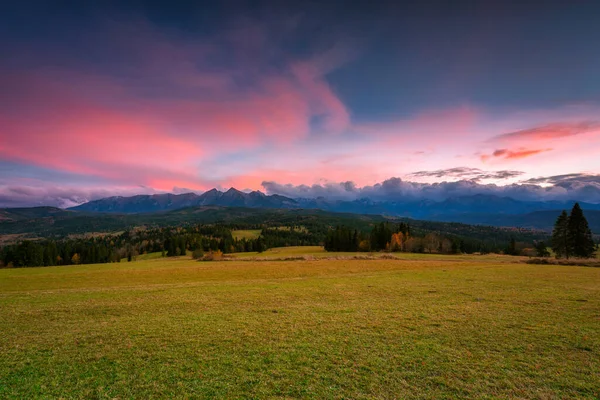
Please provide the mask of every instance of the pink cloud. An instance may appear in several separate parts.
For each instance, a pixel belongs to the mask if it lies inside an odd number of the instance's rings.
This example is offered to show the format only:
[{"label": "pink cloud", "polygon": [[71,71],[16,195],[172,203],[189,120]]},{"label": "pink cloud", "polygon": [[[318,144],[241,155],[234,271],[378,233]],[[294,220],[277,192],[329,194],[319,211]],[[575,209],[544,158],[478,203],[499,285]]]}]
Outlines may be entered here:
[{"label": "pink cloud", "polygon": [[553,123],[528,129],[503,134],[493,137],[490,141],[505,141],[520,140],[524,139],[529,140],[542,140],[563,138],[594,132],[600,132],[600,123],[596,121],[585,121],[581,122]]},{"label": "pink cloud", "polygon": [[345,181],[352,176],[352,181],[361,185],[367,185],[378,179],[379,173],[374,173],[365,163],[363,159],[350,166],[342,165],[328,166],[324,167],[321,162],[316,161],[312,162],[307,162],[302,168],[253,168],[241,174],[224,178],[221,182],[221,186],[225,188],[232,187],[254,189],[260,189],[265,180],[269,181],[274,180],[295,185],[322,183],[333,181]]},{"label": "pink cloud", "polygon": [[[40,86],[28,85],[20,92],[21,98],[15,99],[5,115],[0,116],[0,137],[1,141],[0,154],[4,160],[27,162],[46,167],[72,172],[92,174],[105,177],[118,177],[127,173],[127,167],[156,165],[156,160],[162,160],[166,166],[181,164],[182,160],[189,160],[202,154],[200,146],[171,137],[142,116],[130,115],[126,112],[111,108],[90,99],[78,96],[66,87],[42,80]],[[31,80],[39,84],[40,79],[34,76]],[[27,80],[29,76],[21,78]]]},{"label": "pink cloud", "polygon": [[325,130],[330,133],[340,133],[347,129],[350,125],[350,116],[345,106],[341,101],[334,93],[330,86],[323,80],[316,66],[307,63],[292,65],[292,70],[309,97],[316,99],[312,106],[312,113],[317,116],[321,116],[325,119],[323,125]]},{"label": "pink cloud", "polygon": [[498,149],[489,155],[485,154],[480,156],[481,160],[484,162],[493,158],[497,158],[506,160],[510,160],[521,159],[529,157],[545,152],[553,150],[554,149],[548,148],[546,149],[520,149],[516,150],[502,149]]},{"label": "pink cloud", "polygon": [[[201,189],[212,181],[196,168],[201,160],[232,152],[255,149],[267,144],[289,145],[312,134],[340,133],[349,126],[350,118],[346,108],[324,79],[320,60],[291,60],[279,69],[263,68],[258,73],[248,66],[229,63],[215,70],[206,60],[210,57],[226,57],[225,51],[212,43],[183,41],[174,31],[164,35],[142,20],[134,23],[109,23],[106,34],[84,39],[92,46],[104,47],[108,38],[111,51],[123,57],[123,65],[118,66],[124,75],[99,74],[94,68],[39,68],[0,72],[0,83],[9,105],[0,110],[0,158],[60,170],[102,177],[118,182],[151,185],[162,188],[177,186]],[[269,49],[268,35],[256,32],[239,43],[237,34],[223,40],[240,56],[251,47],[255,51]],[[316,116],[324,121],[316,132],[311,125]]]}]

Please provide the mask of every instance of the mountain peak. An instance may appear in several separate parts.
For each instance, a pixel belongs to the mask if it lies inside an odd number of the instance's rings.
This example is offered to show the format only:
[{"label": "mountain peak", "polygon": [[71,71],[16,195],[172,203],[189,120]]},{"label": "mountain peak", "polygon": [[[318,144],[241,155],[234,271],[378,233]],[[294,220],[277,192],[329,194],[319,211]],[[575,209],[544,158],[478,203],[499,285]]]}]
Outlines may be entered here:
[{"label": "mountain peak", "polygon": [[203,195],[210,194],[221,193],[223,192],[221,192],[215,188],[214,188],[212,189],[211,189],[203,193]]},{"label": "mountain peak", "polygon": [[283,196],[275,195],[268,196],[258,191],[253,192],[249,194],[232,187],[224,193],[214,188],[199,195],[194,193],[141,195],[129,197],[114,197],[95,200],[70,209],[80,211],[110,213],[141,213],[179,209],[179,208],[214,205],[219,206],[261,208],[295,208],[297,203],[293,200]]}]

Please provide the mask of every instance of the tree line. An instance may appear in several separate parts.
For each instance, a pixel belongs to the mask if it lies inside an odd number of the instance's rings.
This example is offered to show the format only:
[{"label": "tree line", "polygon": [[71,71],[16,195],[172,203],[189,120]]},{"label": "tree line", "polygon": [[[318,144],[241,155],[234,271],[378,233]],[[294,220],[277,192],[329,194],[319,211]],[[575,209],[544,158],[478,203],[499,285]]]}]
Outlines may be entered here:
[{"label": "tree line", "polygon": [[[421,229],[413,229],[409,223],[402,222],[398,224],[382,222],[373,226],[371,230],[366,232],[344,226],[337,226],[328,232],[324,244],[325,250],[341,252],[361,252],[380,251],[426,253],[442,253],[446,254],[469,253],[487,253],[504,249],[505,243],[497,244],[482,240],[478,240],[454,235],[446,235],[433,231],[425,231]],[[516,249],[516,242],[512,238],[513,244]]]},{"label": "tree line", "polygon": [[[500,253],[511,255],[546,257],[550,256],[547,241],[538,239],[529,242],[516,239],[518,232],[508,237],[506,241],[493,240],[483,237],[479,240],[458,235],[448,234],[420,229],[412,229],[408,223],[395,224],[386,222],[382,222],[374,225],[370,231],[363,231],[340,225],[328,231],[324,244],[325,250],[340,252],[365,252],[378,251],[449,254]],[[587,222],[579,205],[575,204],[569,216],[564,210],[556,222],[551,241],[553,249],[557,257],[593,257],[597,248]]]},{"label": "tree line", "polygon": [[[273,247],[323,245],[327,251],[399,251],[425,253],[479,253],[502,252],[509,254],[522,254],[527,250],[535,252],[534,244],[545,247],[541,241],[546,239],[548,235],[525,230],[425,221],[370,221],[364,218],[334,217],[317,215],[295,216],[284,215],[280,216],[271,216],[261,222],[237,222],[129,229],[119,234],[97,234],[84,237],[53,237],[28,240],[0,247],[0,267],[21,267],[103,263],[135,260],[139,255],[160,252],[164,257],[180,256],[195,252],[195,258],[201,258],[204,253],[261,252]],[[238,239],[231,233],[237,229],[260,229],[261,233],[257,238]]]},{"label": "tree line", "polygon": [[228,226],[215,224],[213,225],[202,225],[146,229],[134,229],[118,234],[92,236],[84,238],[65,238],[59,239],[25,240],[19,243],[0,247],[0,266],[11,267],[55,266],[59,265],[90,264],[127,261],[135,260],[139,255],[160,252],[163,257],[183,256],[191,252],[200,255],[206,252],[219,252],[224,254],[239,252],[261,252],[274,247],[320,245],[325,234],[314,233],[303,227],[294,226],[280,227],[263,227],[259,237],[236,239],[231,232],[239,225]]}]

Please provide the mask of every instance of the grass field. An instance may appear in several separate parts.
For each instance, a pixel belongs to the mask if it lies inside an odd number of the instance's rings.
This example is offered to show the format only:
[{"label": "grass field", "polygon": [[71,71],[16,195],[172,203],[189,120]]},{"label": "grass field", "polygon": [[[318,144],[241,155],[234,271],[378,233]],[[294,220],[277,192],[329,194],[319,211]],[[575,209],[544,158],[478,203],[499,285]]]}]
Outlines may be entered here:
[{"label": "grass field", "polygon": [[[600,268],[524,264],[509,256],[412,256],[397,260],[230,261],[218,262],[195,262],[188,258],[144,260],[128,263],[0,270],[0,398],[339,398],[526,398],[547,399],[600,398]],[[318,254],[318,249],[303,249],[309,253]],[[289,249],[290,253],[299,254],[300,249]]]},{"label": "grass field", "polygon": [[259,229],[257,230],[236,230],[232,231],[232,235],[236,240],[249,239],[256,239],[260,236],[262,231]]}]

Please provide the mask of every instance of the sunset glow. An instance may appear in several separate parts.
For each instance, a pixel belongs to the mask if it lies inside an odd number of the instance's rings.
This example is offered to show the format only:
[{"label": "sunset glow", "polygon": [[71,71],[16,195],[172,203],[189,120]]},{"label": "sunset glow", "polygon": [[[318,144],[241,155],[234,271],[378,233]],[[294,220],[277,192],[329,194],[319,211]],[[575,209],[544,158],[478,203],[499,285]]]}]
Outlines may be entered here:
[{"label": "sunset glow", "polygon": [[[219,17],[208,24],[201,8],[179,7],[176,21],[153,10],[134,12],[121,8],[82,9],[73,15],[60,7],[32,12],[16,5],[0,17],[0,50],[12,56],[0,59],[0,205],[71,205],[102,196],[162,192],[204,191],[212,188],[275,191],[276,185],[325,185],[351,181],[358,187],[372,186],[392,178],[427,183],[473,178],[454,174],[414,174],[419,171],[444,171],[460,167],[488,172],[512,170],[520,174],[486,177],[478,183],[501,185],[527,184],[528,180],[567,174],[600,175],[600,84],[596,40],[582,41],[586,32],[598,32],[591,1],[581,5],[576,24],[551,25],[563,10],[559,7],[537,10],[485,7],[466,11],[465,27],[447,32],[452,20],[419,8],[409,12],[392,6],[379,6],[362,19],[363,9],[341,11],[328,8],[317,16],[306,9],[274,9],[269,12],[247,8],[218,11]],[[524,29],[532,12],[539,17],[530,24],[541,29],[516,43],[504,27],[509,21]],[[406,35],[419,19],[427,21],[428,31]],[[549,45],[538,49],[536,35],[544,35]],[[24,26],[37,26],[35,35],[26,33]],[[600,178],[587,183],[600,190]],[[429,46],[428,37],[445,38]],[[380,29],[371,29],[377,17]]]}]

